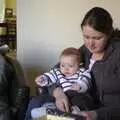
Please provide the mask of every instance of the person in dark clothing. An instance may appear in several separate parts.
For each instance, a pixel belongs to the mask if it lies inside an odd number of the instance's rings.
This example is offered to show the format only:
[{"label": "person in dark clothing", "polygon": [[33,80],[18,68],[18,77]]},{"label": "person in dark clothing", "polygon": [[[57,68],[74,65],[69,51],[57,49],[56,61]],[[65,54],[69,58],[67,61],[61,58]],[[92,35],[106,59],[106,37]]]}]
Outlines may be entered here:
[{"label": "person in dark clothing", "polygon": [[[80,47],[80,51],[82,59],[83,64],[84,63],[85,67],[91,69],[91,71],[93,78],[93,83],[94,85],[91,92],[95,101],[97,108],[89,111],[83,111],[77,114],[83,115],[86,119],[87,120],[120,120],[120,52],[120,38],[118,33],[120,33],[119,31],[113,28],[113,21],[111,15],[104,9],[100,7],[94,7],[86,14],[82,22],[81,26],[83,34],[84,44],[84,45]],[[68,105],[69,105],[67,98],[60,88],[56,87],[58,88],[52,87],[53,92],[53,96],[55,96],[56,100],[56,104],[59,109],[66,111],[68,111],[69,107]]]},{"label": "person in dark clothing", "polygon": [[27,107],[27,105],[29,98],[29,87],[26,85],[24,75],[20,65],[19,64],[17,60],[14,60],[6,55],[6,52],[8,52],[4,49],[7,49],[2,47],[4,46],[0,46],[0,120],[23,120],[25,116],[25,112]]}]

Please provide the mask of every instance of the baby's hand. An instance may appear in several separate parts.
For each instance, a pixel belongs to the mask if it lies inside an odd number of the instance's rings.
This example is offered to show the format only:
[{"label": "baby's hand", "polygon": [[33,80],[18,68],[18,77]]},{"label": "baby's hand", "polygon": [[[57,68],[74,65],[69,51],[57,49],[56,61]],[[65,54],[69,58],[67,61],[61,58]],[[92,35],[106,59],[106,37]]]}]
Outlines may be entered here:
[{"label": "baby's hand", "polygon": [[36,84],[42,87],[47,85],[48,83],[48,82],[47,78],[43,75],[36,77],[35,82]]},{"label": "baby's hand", "polygon": [[71,86],[71,90],[78,91],[79,91],[81,87],[80,86],[80,85],[75,83]]}]

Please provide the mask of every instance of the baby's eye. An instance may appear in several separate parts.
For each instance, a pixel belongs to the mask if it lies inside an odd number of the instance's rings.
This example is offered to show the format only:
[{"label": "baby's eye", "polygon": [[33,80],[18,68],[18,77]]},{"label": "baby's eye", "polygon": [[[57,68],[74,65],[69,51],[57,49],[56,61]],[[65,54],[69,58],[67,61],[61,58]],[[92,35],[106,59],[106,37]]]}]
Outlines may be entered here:
[{"label": "baby's eye", "polygon": [[64,67],[64,65],[61,65],[61,67]]},{"label": "baby's eye", "polygon": [[72,68],[73,66],[74,65],[70,65],[68,66]]}]

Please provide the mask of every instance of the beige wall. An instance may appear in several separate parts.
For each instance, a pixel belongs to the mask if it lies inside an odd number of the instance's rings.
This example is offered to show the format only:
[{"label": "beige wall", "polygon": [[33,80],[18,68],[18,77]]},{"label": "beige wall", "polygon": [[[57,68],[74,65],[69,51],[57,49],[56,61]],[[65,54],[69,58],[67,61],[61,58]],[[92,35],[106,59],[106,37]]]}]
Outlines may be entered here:
[{"label": "beige wall", "polygon": [[[4,16],[5,10],[4,12],[5,8],[5,1],[4,0],[0,0],[0,22],[4,22]],[[1,33],[1,29],[0,31]]]},{"label": "beige wall", "polygon": [[[17,0],[17,57],[23,65],[28,72],[28,83],[33,84],[34,77],[36,76],[36,72],[37,72],[39,71],[43,72],[48,70],[54,65],[57,63],[61,50],[67,47],[68,47],[72,46],[77,48],[83,43],[82,38],[82,36],[80,30],[80,24],[84,15],[91,7],[96,6],[101,6],[109,10],[113,16],[115,26],[120,27],[120,22],[119,9],[120,1],[118,0],[111,1],[107,0]],[[34,86],[31,85],[32,89]],[[35,73],[33,70],[35,69]]]}]

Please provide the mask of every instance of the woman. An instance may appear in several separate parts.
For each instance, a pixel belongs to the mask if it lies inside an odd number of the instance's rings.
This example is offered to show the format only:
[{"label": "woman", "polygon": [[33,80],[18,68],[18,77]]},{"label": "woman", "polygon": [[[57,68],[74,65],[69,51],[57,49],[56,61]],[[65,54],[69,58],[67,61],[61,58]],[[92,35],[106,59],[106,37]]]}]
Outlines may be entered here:
[{"label": "woman", "polygon": [[[94,96],[96,99],[97,97],[96,102],[99,107],[94,110],[90,111],[84,111],[80,113],[82,115],[86,117],[86,120],[120,120],[120,52],[119,54],[120,48],[120,44],[119,31],[113,29],[113,21],[110,14],[104,9],[99,7],[94,7],[86,14],[82,22],[81,26],[83,34],[84,41],[84,45],[80,48],[81,54],[83,58],[83,62],[86,68],[92,69],[91,70],[91,71],[95,84],[94,82],[94,87],[92,92]],[[55,89],[54,88],[53,94],[56,98],[56,104],[58,108],[64,111],[69,111],[68,102],[66,97],[59,88]],[[58,99],[61,98],[63,99]]]}]

